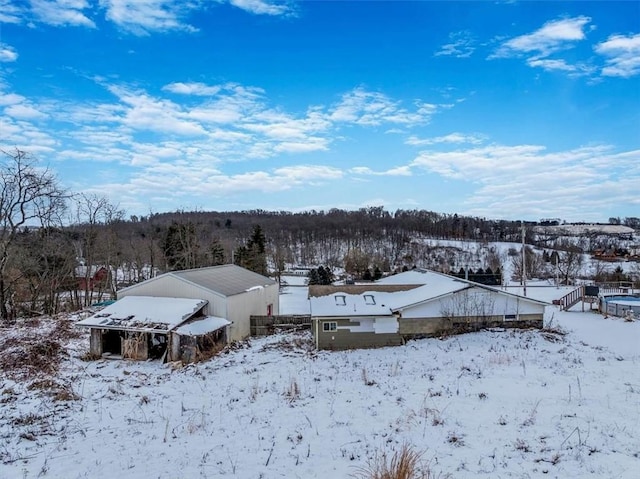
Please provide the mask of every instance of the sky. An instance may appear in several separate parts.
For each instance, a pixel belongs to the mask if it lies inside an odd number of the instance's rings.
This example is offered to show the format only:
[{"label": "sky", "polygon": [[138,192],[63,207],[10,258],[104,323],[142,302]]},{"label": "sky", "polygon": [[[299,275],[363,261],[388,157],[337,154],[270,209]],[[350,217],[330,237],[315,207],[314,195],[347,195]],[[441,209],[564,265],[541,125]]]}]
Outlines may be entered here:
[{"label": "sky", "polygon": [[387,211],[420,209],[500,219],[560,218],[569,221],[607,221],[611,217],[640,217],[640,2],[396,1],[144,0],[0,0],[0,148],[5,151],[26,150],[52,171],[69,191],[105,196],[129,216],[180,210],[221,211],[253,210],[300,211],[383,206]]}]

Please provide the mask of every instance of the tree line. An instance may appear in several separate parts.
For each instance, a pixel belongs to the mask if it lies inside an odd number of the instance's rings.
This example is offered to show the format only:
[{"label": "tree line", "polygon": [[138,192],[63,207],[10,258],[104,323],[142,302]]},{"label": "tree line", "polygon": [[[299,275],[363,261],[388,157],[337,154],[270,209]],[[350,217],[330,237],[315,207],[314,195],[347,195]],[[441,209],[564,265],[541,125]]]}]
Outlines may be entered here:
[{"label": "tree line", "polygon": [[[317,280],[326,282],[327,274],[341,268],[355,278],[375,279],[383,273],[420,266],[447,272],[459,267],[454,252],[436,251],[416,240],[423,237],[475,241],[485,243],[496,241],[520,241],[522,226],[520,221],[497,220],[420,210],[387,211],[382,207],[371,207],[350,211],[338,209],[299,212],[254,210],[244,211],[180,211],[131,216],[101,195],[65,191],[51,171],[40,166],[35,158],[27,152],[18,149],[0,154],[0,320],[8,322],[18,315],[53,314],[65,310],[76,310],[112,296],[117,289],[145,280],[161,272],[232,263],[238,264],[259,273],[280,276],[289,265],[323,266],[325,271]],[[501,265],[498,259],[490,257],[487,266],[494,272]],[[526,241],[533,244],[536,238],[528,228]],[[99,269],[105,274],[96,276]]]}]

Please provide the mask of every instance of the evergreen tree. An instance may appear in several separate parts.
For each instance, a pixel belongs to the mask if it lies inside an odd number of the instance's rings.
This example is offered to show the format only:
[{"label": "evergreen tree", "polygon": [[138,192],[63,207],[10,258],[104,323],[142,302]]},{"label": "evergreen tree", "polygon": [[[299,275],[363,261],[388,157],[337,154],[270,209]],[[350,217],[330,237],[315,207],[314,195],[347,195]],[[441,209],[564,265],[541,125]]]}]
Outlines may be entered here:
[{"label": "evergreen tree", "polygon": [[329,267],[323,267],[322,265],[318,268],[319,284],[327,285],[331,285],[333,283],[334,277],[333,279],[333,274],[330,269]]},{"label": "evergreen tree", "polygon": [[373,279],[377,281],[378,280],[382,278],[382,272],[378,266],[376,265],[374,270]]},{"label": "evergreen tree", "polygon": [[314,268],[309,271],[308,275],[308,285],[316,285],[321,284],[320,281],[318,271],[318,270]]},{"label": "evergreen tree", "polygon": [[212,266],[221,265],[225,264],[225,257],[224,248],[220,242],[219,238],[214,238],[211,243],[209,249],[210,256],[211,258],[210,263]]},{"label": "evergreen tree", "polygon": [[238,265],[260,274],[267,275],[267,265],[265,249],[266,240],[262,229],[259,225],[255,225],[252,234],[246,244],[237,248],[235,253],[234,262]]}]

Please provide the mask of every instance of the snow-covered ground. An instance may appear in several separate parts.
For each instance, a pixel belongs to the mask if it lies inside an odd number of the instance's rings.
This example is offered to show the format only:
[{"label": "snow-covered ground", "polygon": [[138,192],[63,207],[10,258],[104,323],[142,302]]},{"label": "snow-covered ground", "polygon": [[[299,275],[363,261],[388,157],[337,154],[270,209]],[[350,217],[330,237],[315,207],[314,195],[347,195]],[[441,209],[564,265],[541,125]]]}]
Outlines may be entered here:
[{"label": "snow-covered ground", "polygon": [[313,351],[307,334],[278,335],[249,341],[207,362],[175,370],[156,361],[80,361],[88,346],[88,338],[68,340],[68,356],[54,380],[69,385],[77,400],[54,399],[31,377],[27,382],[0,378],[0,478],[220,478],[347,478],[378,454],[390,453],[407,443],[422,454],[423,463],[438,477],[469,478],[638,478],[640,463],[640,324],[575,311],[554,313],[551,326],[565,329],[566,335],[545,331],[487,331],[446,338],[412,341],[401,347],[340,352]]}]

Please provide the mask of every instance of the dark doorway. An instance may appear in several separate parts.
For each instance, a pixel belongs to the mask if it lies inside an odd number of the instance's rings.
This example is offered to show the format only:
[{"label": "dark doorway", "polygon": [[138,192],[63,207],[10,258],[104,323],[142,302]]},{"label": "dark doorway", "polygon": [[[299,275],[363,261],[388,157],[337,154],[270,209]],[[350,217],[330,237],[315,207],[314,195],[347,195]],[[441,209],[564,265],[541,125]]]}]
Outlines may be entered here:
[{"label": "dark doorway", "polygon": [[167,349],[167,334],[149,334],[149,349],[148,351],[149,359],[160,359],[164,356]]},{"label": "dark doorway", "polygon": [[122,355],[121,332],[116,330],[106,330],[102,335],[102,349],[103,353],[109,353],[113,355]]}]

